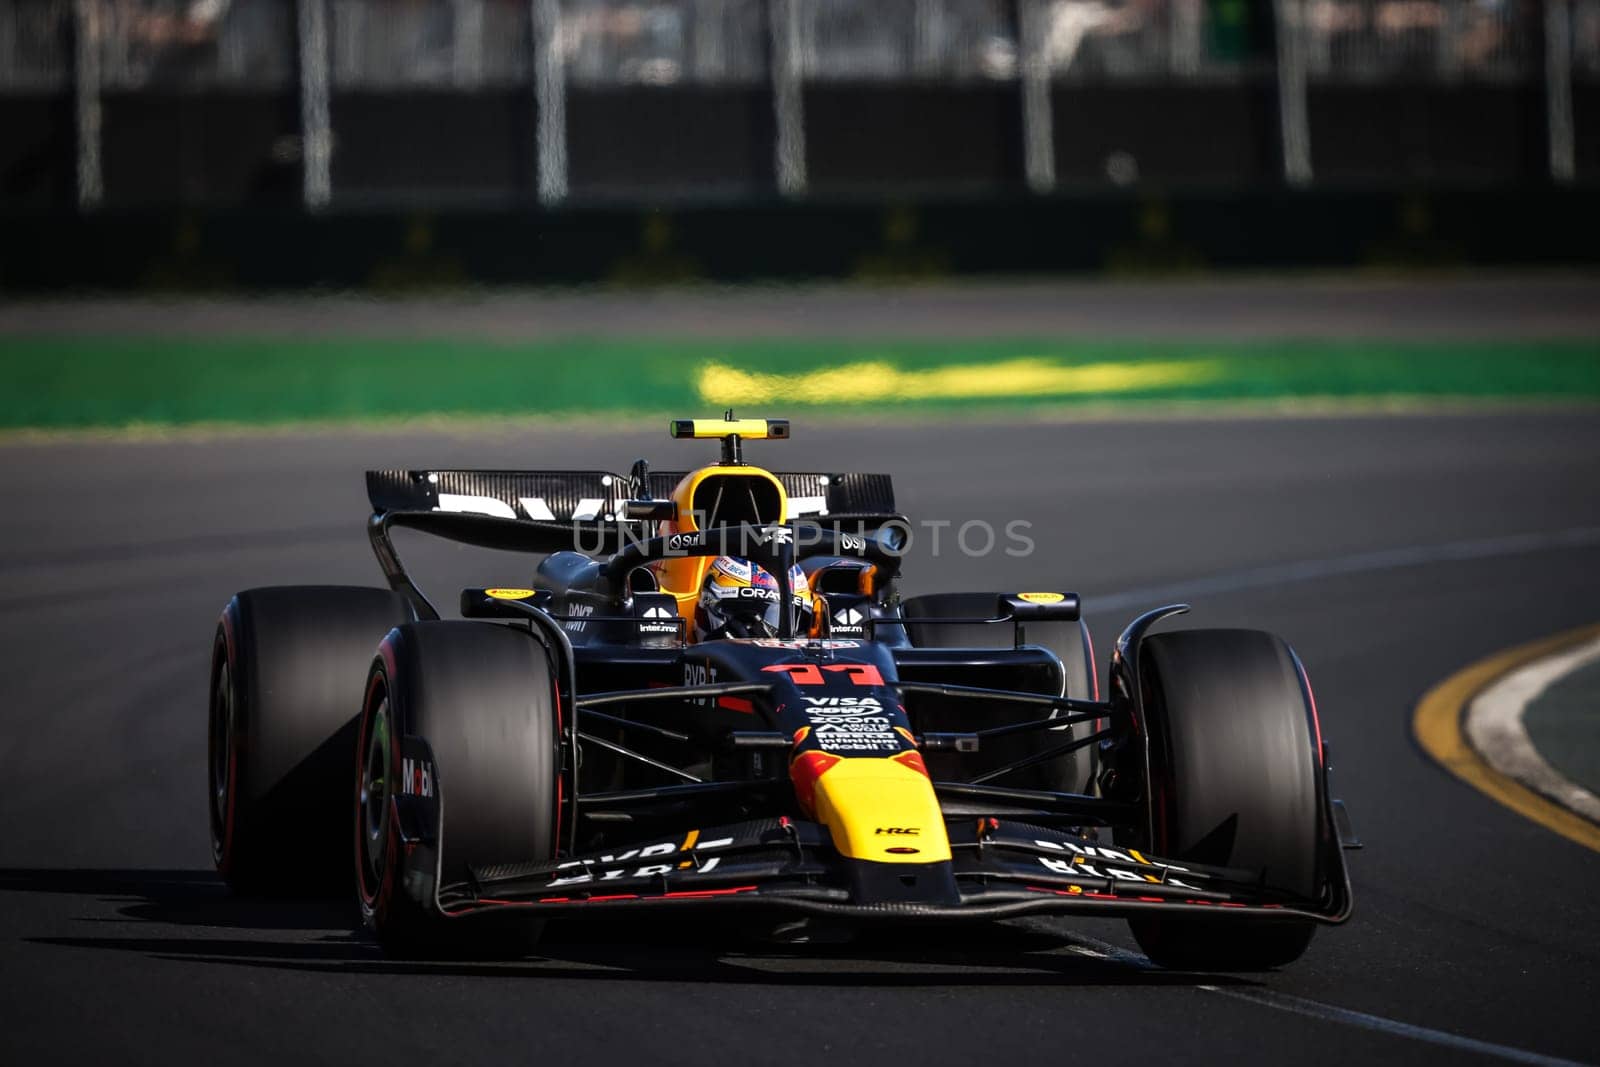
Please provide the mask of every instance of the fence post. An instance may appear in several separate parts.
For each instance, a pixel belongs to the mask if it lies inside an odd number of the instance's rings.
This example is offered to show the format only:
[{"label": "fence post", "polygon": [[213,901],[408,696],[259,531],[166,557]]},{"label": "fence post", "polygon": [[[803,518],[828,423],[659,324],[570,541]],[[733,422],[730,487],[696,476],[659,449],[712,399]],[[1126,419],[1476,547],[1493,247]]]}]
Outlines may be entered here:
[{"label": "fence post", "polygon": [[1307,77],[1303,36],[1303,0],[1274,0],[1274,7],[1277,48],[1277,78],[1284,178],[1291,185],[1304,185],[1312,181],[1311,139],[1307,108]]},{"label": "fence post", "polygon": [[805,67],[802,37],[800,0],[769,0],[768,19],[771,35],[771,76],[775,123],[775,165],[777,185],[781,194],[792,197],[803,195],[808,184],[803,93]]},{"label": "fence post", "polygon": [[1572,25],[1568,0],[1546,0],[1544,5],[1545,23],[1545,73],[1550,175],[1558,183],[1570,183],[1576,179],[1575,143],[1572,91]]},{"label": "fence post", "polygon": [[102,33],[100,0],[77,0],[74,6],[75,24],[75,52],[74,71],[77,197],[80,210],[93,210],[103,202],[104,192],[101,147],[102,124],[101,83]]},{"label": "fence post", "polygon": [[1022,122],[1024,145],[1024,166],[1027,183],[1033,192],[1043,194],[1053,192],[1056,186],[1051,89],[1051,58],[1049,54],[1049,32],[1044,10],[1047,0],[1018,0],[1018,27],[1021,58]]},{"label": "fence post", "polygon": [[327,0],[298,0],[298,30],[303,187],[303,203],[308,210],[317,210],[327,205],[331,198],[331,159],[332,141],[330,102],[329,39],[327,23]]},{"label": "fence post", "polygon": [[538,190],[540,202],[548,206],[562,202],[568,195],[568,168],[565,100],[565,77],[559,0],[531,0],[537,123]]},{"label": "fence post", "polygon": [[483,49],[484,17],[483,0],[452,0],[452,85],[458,89],[476,89],[482,84],[484,76],[484,56]]}]

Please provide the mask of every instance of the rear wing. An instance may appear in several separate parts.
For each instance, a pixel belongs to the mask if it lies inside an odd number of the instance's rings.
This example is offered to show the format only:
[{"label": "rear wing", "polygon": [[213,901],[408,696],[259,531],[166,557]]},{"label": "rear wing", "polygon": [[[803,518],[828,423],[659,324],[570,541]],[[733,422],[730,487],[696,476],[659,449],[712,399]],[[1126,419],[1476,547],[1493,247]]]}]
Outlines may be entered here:
[{"label": "rear wing", "polygon": [[[390,470],[367,471],[368,493],[373,512],[368,524],[369,541],[391,587],[408,598],[420,618],[439,618],[438,612],[408,575],[389,535],[392,528],[411,528],[460,543],[497,550],[541,554],[576,548],[599,555],[619,552],[627,542],[648,535],[648,525],[624,516],[627,501],[665,498],[687,472],[646,473],[640,482],[605,471]],[[791,520],[855,527],[858,534],[899,518],[889,475],[850,473],[775,473],[789,498]]]},{"label": "rear wing", "polygon": [[[367,471],[368,496],[376,516],[394,512],[436,512],[478,515],[551,524],[570,530],[589,524],[616,522],[622,517],[624,504],[628,499],[665,498],[688,472],[651,472],[646,485],[634,486],[628,477],[602,471],[412,470],[391,469]],[[896,516],[894,492],[889,474],[774,472],[789,498],[790,519],[839,521],[877,525]]]}]

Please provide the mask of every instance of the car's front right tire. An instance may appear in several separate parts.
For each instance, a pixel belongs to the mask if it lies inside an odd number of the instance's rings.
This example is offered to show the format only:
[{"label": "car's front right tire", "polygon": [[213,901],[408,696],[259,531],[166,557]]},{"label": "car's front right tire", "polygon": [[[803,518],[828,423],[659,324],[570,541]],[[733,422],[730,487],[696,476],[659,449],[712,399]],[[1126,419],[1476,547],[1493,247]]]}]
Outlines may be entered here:
[{"label": "car's front right tire", "polygon": [[386,589],[330,586],[284,586],[241,591],[226,604],[214,635],[208,706],[208,803],[213,859],[220,874],[235,891],[245,893],[342,892],[349,872],[347,840],[335,815],[342,806],[366,668],[385,633],[412,618],[405,599]]}]

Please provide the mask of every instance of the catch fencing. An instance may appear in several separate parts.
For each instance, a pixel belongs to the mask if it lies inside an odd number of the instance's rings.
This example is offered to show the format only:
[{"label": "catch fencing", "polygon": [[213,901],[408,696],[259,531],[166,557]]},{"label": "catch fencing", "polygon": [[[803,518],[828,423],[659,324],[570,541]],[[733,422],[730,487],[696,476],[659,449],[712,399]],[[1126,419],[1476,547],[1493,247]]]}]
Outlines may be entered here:
[{"label": "catch fencing", "polygon": [[1050,194],[1108,186],[1257,186],[1350,183],[1577,181],[1600,167],[1600,0],[780,0],[7,0],[0,8],[0,118],[12,133],[0,147],[0,184],[7,206],[278,205],[333,207],[762,201],[771,198]]}]

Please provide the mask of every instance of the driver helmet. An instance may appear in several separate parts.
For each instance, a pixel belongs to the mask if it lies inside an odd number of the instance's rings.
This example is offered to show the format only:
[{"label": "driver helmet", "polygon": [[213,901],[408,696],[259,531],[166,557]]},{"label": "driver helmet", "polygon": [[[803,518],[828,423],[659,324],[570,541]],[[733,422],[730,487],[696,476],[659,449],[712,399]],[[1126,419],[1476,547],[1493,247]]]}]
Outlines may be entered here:
[{"label": "driver helmet", "polygon": [[[778,634],[780,627],[779,586],[774,576],[762,567],[746,559],[721,555],[713,561],[704,580],[695,617],[695,639],[702,640],[729,637],[769,637]],[[795,635],[809,634],[813,619],[812,595],[803,571],[796,565],[790,569],[790,582]]]}]

